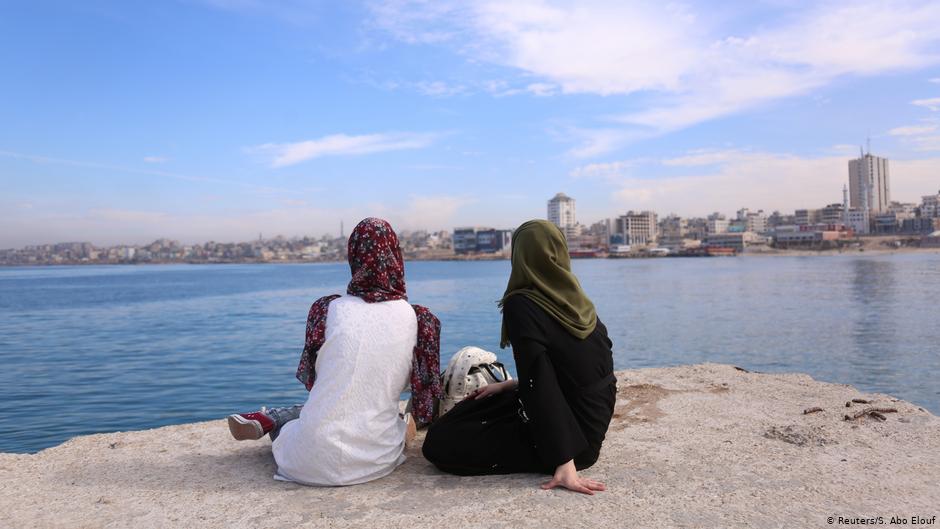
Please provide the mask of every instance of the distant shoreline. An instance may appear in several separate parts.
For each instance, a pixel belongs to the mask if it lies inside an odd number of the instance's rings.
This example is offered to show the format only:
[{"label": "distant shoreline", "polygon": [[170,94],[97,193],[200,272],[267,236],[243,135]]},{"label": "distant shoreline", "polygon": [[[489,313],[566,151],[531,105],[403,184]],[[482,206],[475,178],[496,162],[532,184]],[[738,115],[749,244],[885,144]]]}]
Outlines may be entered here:
[{"label": "distant shoreline", "polygon": [[[68,262],[58,263],[0,264],[0,268],[32,268],[74,266],[144,266],[167,265],[206,265],[283,264],[328,264],[347,263],[342,258],[332,260],[266,260],[206,261],[153,261],[131,262]],[[902,247],[894,249],[890,248],[833,250],[816,250],[794,249],[790,250],[774,249],[739,253],[734,257],[796,257],[837,256],[841,255],[850,256],[867,255],[878,256],[904,254],[940,254],[940,248],[924,248]],[[429,258],[415,257],[405,257],[407,262],[458,262],[503,261],[509,260],[507,255],[474,255],[445,257],[437,256]],[[638,256],[634,257],[621,257],[617,259],[674,259],[680,257],[670,256]],[[579,257],[572,260],[593,260],[608,259],[608,257]]]}]

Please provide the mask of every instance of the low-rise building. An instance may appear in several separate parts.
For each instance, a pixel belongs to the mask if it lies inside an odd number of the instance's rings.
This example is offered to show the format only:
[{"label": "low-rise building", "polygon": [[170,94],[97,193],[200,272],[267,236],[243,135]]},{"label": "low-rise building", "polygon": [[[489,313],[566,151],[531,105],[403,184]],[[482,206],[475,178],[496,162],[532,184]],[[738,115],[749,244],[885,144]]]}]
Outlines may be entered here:
[{"label": "low-rise building", "polygon": [[880,213],[875,215],[872,224],[873,233],[881,235],[886,235],[898,233],[899,223],[896,213]]},{"label": "low-rise building", "polygon": [[930,218],[940,218],[940,190],[938,193],[933,195],[927,195],[922,197],[922,202],[920,208],[920,216]]},{"label": "low-rise building", "polygon": [[658,225],[656,212],[646,211],[639,212],[629,211],[627,214],[619,217],[615,220],[615,232],[619,233],[622,237],[622,243],[630,245],[642,245],[655,244],[658,236]]},{"label": "low-rise building", "polygon": [[826,224],[843,224],[845,221],[845,216],[844,205],[839,203],[834,203],[826,206],[820,210],[819,219],[820,222]]},{"label": "low-rise building", "polygon": [[452,238],[453,242],[453,249],[456,254],[466,254],[476,252],[477,242],[477,232],[485,228],[469,227],[460,227],[454,229]]},{"label": "low-rise building", "polygon": [[794,215],[796,225],[811,225],[821,222],[821,210],[817,209],[797,209]]},{"label": "low-rise building", "polygon": [[511,242],[511,230],[493,229],[485,229],[477,232],[476,245],[476,251],[482,253],[495,253],[509,247]]},{"label": "low-rise building", "polygon": [[851,208],[846,215],[848,226],[854,233],[861,235],[867,235],[871,233],[871,220],[869,211],[864,209]]},{"label": "low-rise building", "polygon": [[821,229],[802,229],[791,231],[778,231],[774,236],[774,242],[776,247],[781,248],[787,248],[792,246],[809,245],[820,243],[824,241],[833,241],[848,240],[853,237],[853,233],[849,230]]},{"label": "low-rise building", "polygon": [[907,219],[902,220],[900,231],[905,234],[928,234],[938,230],[940,230],[940,217],[935,218],[919,217]]},{"label": "low-rise building", "polygon": [[767,237],[751,232],[741,232],[739,233],[723,233],[709,234],[705,240],[704,245],[708,247],[730,248],[740,252],[744,251],[748,247],[759,245],[765,245],[770,241]]},{"label": "low-rise building", "polygon": [[706,231],[707,235],[713,235],[727,232],[730,224],[728,220],[722,215],[713,214],[708,217],[706,225]]},{"label": "low-rise building", "polygon": [[511,230],[503,230],[486,227],[462,227],[454,229],[452,240],[455,254],[490,253],[495,253],[509,247],[511,240]]}]

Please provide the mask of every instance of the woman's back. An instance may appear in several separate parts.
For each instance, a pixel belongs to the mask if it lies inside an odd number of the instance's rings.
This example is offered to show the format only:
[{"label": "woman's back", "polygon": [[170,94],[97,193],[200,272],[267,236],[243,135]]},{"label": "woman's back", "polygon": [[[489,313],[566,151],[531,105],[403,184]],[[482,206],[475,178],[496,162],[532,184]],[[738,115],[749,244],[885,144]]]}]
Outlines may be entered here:
[{"label": "woman's back", "polygon": [[365,482],[388,474],[404,460],[403,452],[406,423],[399,417],[398,401],[409,382],[417,331],[417,324],[414,309],[404,300],[369,303],[355,296],[344,296],[330,302],[324,343],[317,354],[316,367],[317,378],[299,418],[286,424],[272,446],[280,478],[315,485],[345,485]]}]

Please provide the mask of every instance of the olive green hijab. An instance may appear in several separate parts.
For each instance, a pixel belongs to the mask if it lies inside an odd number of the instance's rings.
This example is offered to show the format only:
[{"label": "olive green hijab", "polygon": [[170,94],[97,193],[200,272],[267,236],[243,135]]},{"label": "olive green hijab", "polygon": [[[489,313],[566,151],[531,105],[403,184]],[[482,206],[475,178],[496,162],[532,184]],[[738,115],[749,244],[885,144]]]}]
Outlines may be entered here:
[{"label": "olive green hijab", "polygon": [[[571,271],[568,249],[564,234],[553,224],[544,220],[532,220],[522,224],[512,235],[511,254],[512,270],[505,293],[499,303],[501,308],[508,297],[518,294],[524,295],[537,304],[574,336],[583,339],[592,333],[596,325],[597,319],[594,305],[583,291],[577,278]],[[503,320],[500,345],[505,348],[509,342],[504,316]]]}]

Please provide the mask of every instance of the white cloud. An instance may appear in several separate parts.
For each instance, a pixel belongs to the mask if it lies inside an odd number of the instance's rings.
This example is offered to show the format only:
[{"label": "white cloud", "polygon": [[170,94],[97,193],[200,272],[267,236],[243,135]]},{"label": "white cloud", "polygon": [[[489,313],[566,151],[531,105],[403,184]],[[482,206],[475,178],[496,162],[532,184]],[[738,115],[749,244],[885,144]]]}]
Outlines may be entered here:
[{"label": "white cloud", "polygon": [[249,183],[230,180],[214,177],[189,175],[153,169],[140,169],[92,161],[72,160],[32,154],[0,150],[0,157],[9,158],[27,161],[39,165],[60,165],[79,168],[98,169],[120,173],[152,176],[189,182],[217,184],[236,187],[241,187],[264,193],[279,192],[291,192],[290,190],[280,189],[268,186],[261,186]]},{"label": "white cloud", "polygon": [[904,126],[891,129],[888,133],[893,136],[915,136],[932,132],[939,127],[936,125],[912,125],[910,126]]},{"label": "white cloud", "polygon": [[142,159],[146,163],[155,164],[164,163],[168,161],[169,159],[165,157],[159,156],[147,156]]},{"label": "white cloud", "polygon": [[683,156],[665,159],[661,163],[666,166],[674,166],[687,167],[702,166],[719,164],[740,158],[744,153],[736,150],[722,150],[700,149],[691,151]]},{"label": "white cloud", "polygon": [[556,94],[557,87],[555,85],[548,83],[532,83],[526,86],[525,91],[533,95],[542,97],[554,95]]},{"label": "white cloud", "polygon": [[353,135],[335,134],[316,139],[292,143],[270,143],[248,148],[249,152],[256,152],[272,156],[271,167],[283,167],[325,156],[350,155],[360,155],[391,151],[423,148],[432,144],[437,138],[438,134],[420,133],[384,133],[380,134]]},{"label": "white cloud", "polygon": [[568,150],[566,154],[575,158],[589,158],[618,149],[636,137],[636,132],[610,128],[603,129],[570,129],[569,138],[575,141],[578,145]]},{"label": "white cloud", "polygon": [[441,81],[422,81],[414,84],[416,89],[423,94],[438,97],[446,97],[464,94],[467,92],[467,87],[460,84],[454,84]]},{"label": "white cloud", "polygon": [[920,99],[912,101],[910,103],[916,106],[920,106],[928,109],[932,111],[940,111],[940,96],[935,98]]},{"label": "white cloud", "polygon": [[[940,151],[940,135],[924,135],[913,138],[914,149],[918,151]],[[940,181],[940,172],[936,180]]]},{"label": "white cloud", "polygon": [[937,84],[940,84],[940,77],[936,78],[932,78],[928,80],[929,82]]},{"label": "white cloud", "polygon": [[[374,22],[400,41],[453,47],[473,62],[489,62],[515,69],[522,76],[553,87],[565,94],[635,95],[644,97],[643,110],[626,110],[614,118],[621,123],[644,128],[646,136],[665,133],[789,97],[807,94],[844,75],[867,76],[921,68],[940,63],[936,48],[940,41],[940,3],[928,0],[829,2],[811,6],[778,4],[783,13],[757,25],[746,18],[751,11],[741,8],[741,20],[715,15],[703,4],[679,4],[674,2],[585,0],[562,2],[537,0],[458,2],[454,1],[388,0],[374,3]],[[591,156],[610,151],[624,142],[604,141],[574,149],[575,156]],[[501,95],[522,92],[516,89],[491,92]],[[730,30],[737,21],[744,31]]]},{"label": "white cloud", "polygon": [[393,214],[393,220],[396,224],[408,229],[450,229],[453,225],[453,221],[460,208],[472,202],[472,200],[464,197],[444,196],[413,196],[404,211]]},{"label": "white cloud", "polygon": [[629,169],[639,164],[639,160],[622,160],[618,161],[601,163],[593,163],[577,167],[570,172],[570,175],[576,178],[594,178],[609,179],[623,177]]}]

